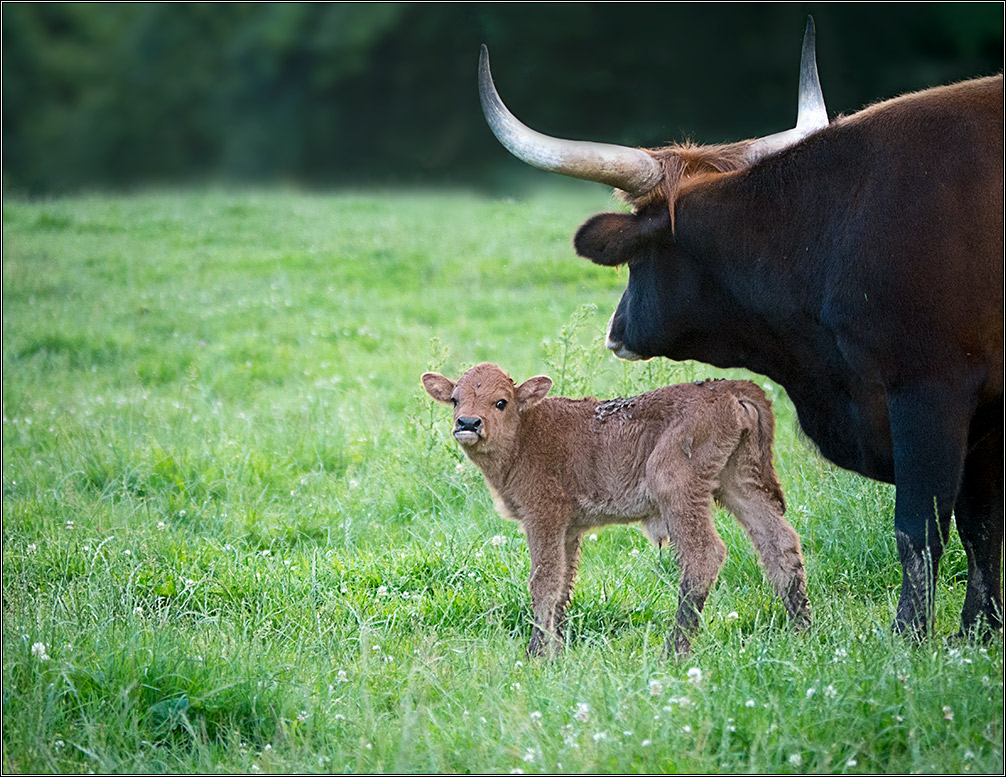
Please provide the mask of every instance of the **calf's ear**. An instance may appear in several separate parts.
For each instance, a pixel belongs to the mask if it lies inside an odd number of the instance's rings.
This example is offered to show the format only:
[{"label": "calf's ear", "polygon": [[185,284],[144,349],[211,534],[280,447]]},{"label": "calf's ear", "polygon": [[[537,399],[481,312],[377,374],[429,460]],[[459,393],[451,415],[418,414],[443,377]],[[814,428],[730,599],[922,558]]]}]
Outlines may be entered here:
[{"label": "calf's ear", "polygon": [[616,266],[627,263],[639,255],[645,245],[662,229],[669,228],[670,220],[666,207],[647,210],[638,214],[618,213],[602,213],[591,218],[580,227],[574,238],[574,248],[579,255],[599,265]]},{"label": "calf's ear", "polygon": [[548,376],[540,375],[529,379],[521,384],[516,389],[515,394],[518,404],[518,409],[522,412],[532,407],[543,399],[548,393],[552,385],[552,381]]},{"label": "calf's ear", "polygon": [[423,374],[421,379],[424,386],[429,395],[434,399],[442,403],[450,404],[452,396],[456,383],[438,373],[428,372]]}]

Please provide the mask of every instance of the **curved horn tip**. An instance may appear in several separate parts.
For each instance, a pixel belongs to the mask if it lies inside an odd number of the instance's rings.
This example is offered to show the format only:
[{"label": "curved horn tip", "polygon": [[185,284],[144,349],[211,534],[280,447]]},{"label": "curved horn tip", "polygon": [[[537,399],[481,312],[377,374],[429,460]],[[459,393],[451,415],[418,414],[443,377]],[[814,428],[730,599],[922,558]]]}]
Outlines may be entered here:
[{"label": "curved horn tip", "polygon": [[604,183],[634,194],[641,194],[649,191],[658,183],[664,173],[661,166],[651,155],[640,149],[607,144],[554,138],[532,130],[517,120],[502,101],[494,84],[489,67],[487,47],[483,44],[481,49],[478,81],[482,110],[490,129],[503,146],[512,154],[526,163],[544,170],[599,183]]}]

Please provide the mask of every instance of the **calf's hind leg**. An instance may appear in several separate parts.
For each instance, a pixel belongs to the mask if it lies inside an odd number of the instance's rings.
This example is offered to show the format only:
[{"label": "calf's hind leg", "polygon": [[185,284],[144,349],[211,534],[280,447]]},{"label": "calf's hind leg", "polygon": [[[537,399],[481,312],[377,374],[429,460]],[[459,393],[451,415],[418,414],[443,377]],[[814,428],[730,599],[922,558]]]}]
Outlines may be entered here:
[{"label": "calf's hind leg", "polygon": [[806,590],[807,584],[799,537],[783,516],[784,508],[780,501],[755,478],[756,470],[746,464],[742,454],[731,458],[720,478],[721,486],[714,494],[717,500],[734,515],[746,531],[758,554],[770,584],[782,601],[795,628],[804,628],[810,624],[811,609]]},{"label": "calf's hind leg", "polygon": [[711,501],[707,495],[704,509],[676,515],[661,510],[662,519],[671,530],[670,539],[675,548],[681,572],[677,611],[673,630],[665,646],[664,655],[669,655],[672,650],[679,655],[685,655],[691,651],[691,637],[698,628],[700,614],[726,557],[726,547],[714,528],[710,507]]},{"label": "calf's hind leg", "polygon": [[657,446],[647,465],[647,482],[658,503],[659,515],[643,524],[643,529],[660,546],[669,541],[674,547],[681,571],[678,605],[674,628],[665,646],[664,654],[687,654],[691,648],[690,637],[698,627],[700,614],[710,591],[726,558],[726,547],[714,527],[711,509],[713,484],[707,474],[719,469],[720,452],[707,450],[705,457],[694,452],[690,456],[669,440]]}]

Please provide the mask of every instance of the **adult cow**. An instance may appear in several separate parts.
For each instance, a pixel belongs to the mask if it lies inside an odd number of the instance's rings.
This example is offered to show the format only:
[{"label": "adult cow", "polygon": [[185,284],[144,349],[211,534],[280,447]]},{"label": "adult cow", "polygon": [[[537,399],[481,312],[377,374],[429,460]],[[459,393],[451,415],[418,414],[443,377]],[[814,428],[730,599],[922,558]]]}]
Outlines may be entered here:
[{"label": "adult cow", "polygon": [[622,358],[694,359],[722,367],[744,367],[781,383],[796,407],[801,426],[828,460],[865,476],[896,485],[895,530],[903,577],[894,628],[922,635],[931,628],[936,573],[953,513],[969,562],[961,631],[1002,627],[1001,561],[1003,537],[1003,81],[1002,74],[898,97],[829,123],[817,76],[813,23],[809,19],[804,39],[797,127],[775,135],[721,146],[676,145],[650,150],[550,138],[523,126],[502,104],[494,86],[483,46],[479,80],[484,113],[496,137],[518,158],[542,169],[616,186],[632,206],[632,212],[598,214],[579,228],[574,243],[578,253],[601,265],[629,265],[628,287],[610,321],[607,346]]}]

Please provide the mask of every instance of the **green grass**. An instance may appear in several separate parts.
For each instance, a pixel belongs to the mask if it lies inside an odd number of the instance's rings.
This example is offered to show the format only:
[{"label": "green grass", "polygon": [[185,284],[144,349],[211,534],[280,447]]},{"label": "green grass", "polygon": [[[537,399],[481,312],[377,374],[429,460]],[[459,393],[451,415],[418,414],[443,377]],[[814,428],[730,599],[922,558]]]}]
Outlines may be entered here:
[{"label": "green grass", "polygon": [[934,639],[915,647],[889,634],[901,578],[893,538],[893,490],[833,468],[801,437],[785,392],[762,379],[778,410],[777,459],[793,524],[803,538],[815,622],[808,634],[791,634],[745,537],[728,515],[716,518],[730,553],[688,660],[662,662],[658,655],[675,610],[676,566],[632,528],[608,528],[586,543],[564,656],[551,663],[524,659],[529,632],[528,557],[518,528],[497,518],[480,476],[451,442],[448,412],[425,397],[418,376],[431,367],[455,376],[477,360],[498,361],[518,379],[548,372],[562,393],[613,396],[720,373],[696,363],[621,363],[606,355],[600,338],[627,276],[574,258],[570,236],[585,216],[612,206],[603,190],[585,185],[516,202],[446,192],[316,195],[288,192],[187,192],[3,203],[3,768],[5,772],[554,772],[1002,772],[1003,766],[1003,643],[955,644],[967,562],[955,536],[942,563]]}]

